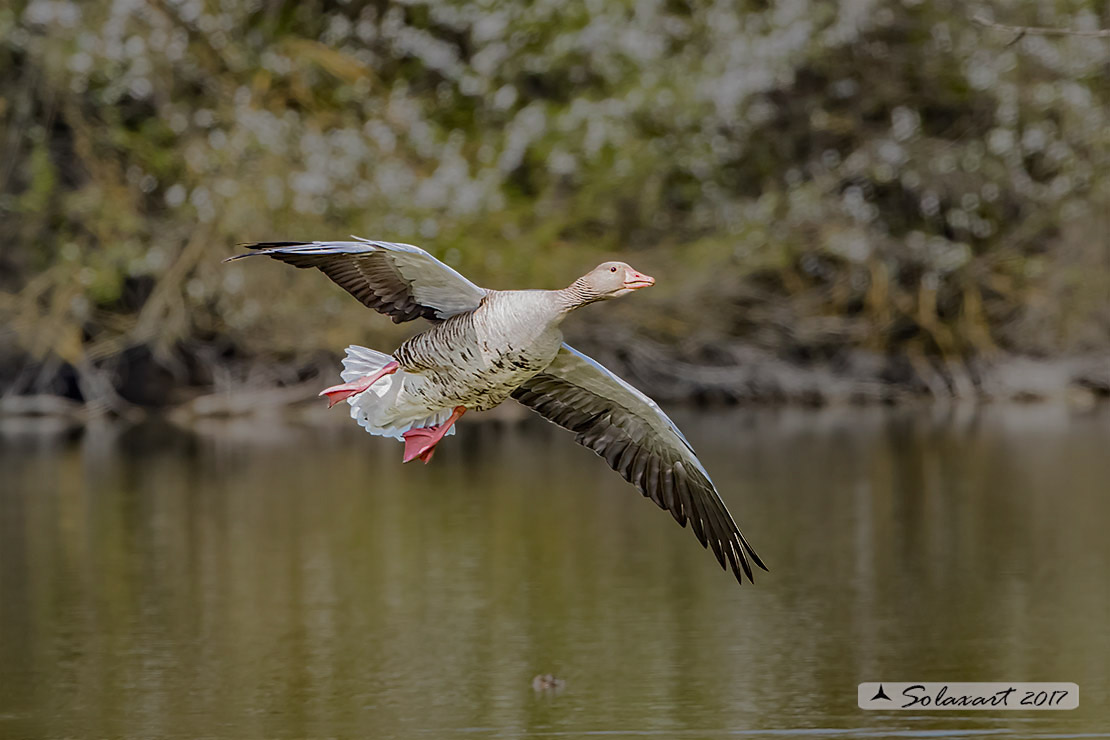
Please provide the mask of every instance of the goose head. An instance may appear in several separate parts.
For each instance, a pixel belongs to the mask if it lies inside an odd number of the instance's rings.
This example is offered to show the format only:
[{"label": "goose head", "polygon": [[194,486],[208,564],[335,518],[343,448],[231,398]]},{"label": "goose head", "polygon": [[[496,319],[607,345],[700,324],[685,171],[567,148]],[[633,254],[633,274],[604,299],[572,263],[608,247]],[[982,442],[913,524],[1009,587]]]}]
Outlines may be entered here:
[{"label": "goose head", "polygon": [[654,284],[654,278],[639,272],[626,263],[618,261],[609,261],[599,265],[577,281],[598,300],[606,300],[622,296],[642,288],[648,287]]}]

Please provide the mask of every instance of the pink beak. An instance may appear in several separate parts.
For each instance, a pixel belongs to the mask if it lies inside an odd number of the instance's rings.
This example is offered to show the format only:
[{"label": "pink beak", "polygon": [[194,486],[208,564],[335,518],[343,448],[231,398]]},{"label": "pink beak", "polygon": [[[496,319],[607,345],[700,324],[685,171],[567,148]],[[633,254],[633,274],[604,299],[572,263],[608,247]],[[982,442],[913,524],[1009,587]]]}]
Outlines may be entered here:
[{"label": "pink beak", "polygon": [[651,286],[656,282],[654,278],[636,271],[631,271],[626,277],[624,284],[626,288],[634,289],[638,289]]}]

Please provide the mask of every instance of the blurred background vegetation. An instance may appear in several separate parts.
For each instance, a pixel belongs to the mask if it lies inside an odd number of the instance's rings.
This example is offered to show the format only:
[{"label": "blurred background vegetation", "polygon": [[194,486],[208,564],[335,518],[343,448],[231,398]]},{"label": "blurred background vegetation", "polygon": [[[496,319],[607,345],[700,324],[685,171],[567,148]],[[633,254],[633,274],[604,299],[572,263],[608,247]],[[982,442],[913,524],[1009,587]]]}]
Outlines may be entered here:
[{"label": "blurred background vegetation", "polygon": [[340,350],[352,341],[389,348],[404,331],[370,313],[321,276],[266,262],[220,263],[241,241],[367,237],[417,243],[487,287],[557,287],[614,254],[661,278],[653,291],[580,317],[569,334],[662,398],[828,400],[903,396],[1024,396],[1080,385],[1105,395],[1110,383],[1110,38],[1012,34],[975,24],[977,12],[1003,23],[1089,30],[1110,27],[1110,5],[1090,0],[969,5],[955,0],[508,2],[366,2],[334,0],[14,0],[0,10],[0,388],[9,398],[48,393],[114,408],[178,403],[203,390],[291,385],[334,375]]}]

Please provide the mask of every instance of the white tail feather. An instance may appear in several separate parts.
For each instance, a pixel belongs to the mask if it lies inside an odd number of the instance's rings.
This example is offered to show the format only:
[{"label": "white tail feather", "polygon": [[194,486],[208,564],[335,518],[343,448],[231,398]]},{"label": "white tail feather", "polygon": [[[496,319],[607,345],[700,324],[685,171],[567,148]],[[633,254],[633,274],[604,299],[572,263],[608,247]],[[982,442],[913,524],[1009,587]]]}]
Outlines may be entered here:
[{"label": "white tail feather", "polygon": [[[439,426],[451,415],[451,409],[440,409],[432,411],[425,409],[399,409],[398,399],[404,388],[406,374],[403,369],[377,380],[369,389],[346,399],[351,407],[351,417],[370,434],[403,440],[403,433],[414,428]],[[341,376],[344,381],[351,382],[379,371],[395,358],[389,355],[360,346],[350,345],[342,363],[344,367]],[[447,434],[454,434],[455,429],[453,425]]]},{"label": "white tail feather", "polygon": [[346,356],[342,362],[344,369],[341,374],[342,379],[347,382],[351,382],[365,376],[374,374],[379,371],[393,359],[390,355],[360,346],[352,345],[346,348]]}]

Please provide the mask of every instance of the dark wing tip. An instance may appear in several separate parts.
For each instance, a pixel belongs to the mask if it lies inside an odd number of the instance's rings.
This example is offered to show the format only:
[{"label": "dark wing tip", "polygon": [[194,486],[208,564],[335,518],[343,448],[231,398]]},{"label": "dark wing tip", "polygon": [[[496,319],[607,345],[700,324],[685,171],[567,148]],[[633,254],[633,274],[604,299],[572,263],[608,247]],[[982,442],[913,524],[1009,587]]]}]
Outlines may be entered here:
[{"label": "dark wing tip", "polygon": [[754,575],[745,553],[741,549],[740,556],[740,564],[749,581],[754,585]]},{"label": "dark wing tip", "polygon": [[[641,453],[630,456],[622,454],[613,466],[643,494],[662,508],[671,510],[672,515],[689,510],[689,516],[674,517],[683,528],[689,520],[699,542],[714,555],[725,572],[731,571],[738,583],[743,585],[745,578],[754,585],[754,574],[748,558],[765,571],[769,570],[742,534],[710,481],[691,474],[680,460],[668,467],[672,478],[679,482],[672,501],[667,488],[667,476],[657,469],[657,475],[638,476]],[[639,447],[634,443],[628,449]]]},{"label": "dark wing tip", "polygon": [[223,259],[222,262],[226,263],[247,257],[265,255],[267,250],[287,247],[302,246],[309,244],[311,242],[297,241],[276,241],[272,242],[241,242],[236,245],[239,248],[250,249],[255,251],[239,254]]},{"label": "dark wing tip", "polygon": [[273,241],[271,242],[243,242],[236,245],[240,247],[255,250],[261,250],[310,245],[313,242],[299,241]]},{"label": "dark wing tip", "polygon": [[[753,548],[747,541],[733,521],[731,523],[729,558],[732,569],[737,578],[742,581],[741,572],[747,577],[748,581],[754,584],[754,573],[749,560],[766,572],[770,571]],[[735,559],[732,557],[735,552]]]},{"label": "dark wing tip", "polygon": [[764,563],[750,544],[746,540],[742,539],[741,540],[748,555],[757,566],[766,572],[770,572],[768,567]]}]

